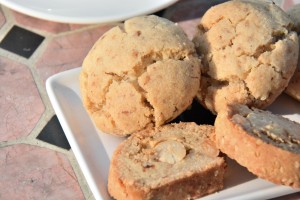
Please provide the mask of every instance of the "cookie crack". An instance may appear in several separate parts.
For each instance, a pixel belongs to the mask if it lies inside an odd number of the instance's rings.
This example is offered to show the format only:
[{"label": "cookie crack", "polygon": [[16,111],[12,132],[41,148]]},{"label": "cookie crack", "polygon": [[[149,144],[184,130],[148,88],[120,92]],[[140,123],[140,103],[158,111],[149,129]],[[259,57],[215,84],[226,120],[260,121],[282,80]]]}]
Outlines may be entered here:
[{"label": "cookie crack", "polygon": [[[148,93],[139,85],[138,80],[138,78],[132,79],[131,80],[129,76],[127,76],[127,73],[120,75],[118,75],[114,73],[108,72],[110,73],[104,73],[111,76],[113,78],[110,80],[110,84],[105,88],[107,88],[104,97],[106,103],[106,95],[109,91],[109,88],[113,81],[116,81],[120,83],[122,81],[127,81],[131,83],[134,88],[138,91],[141,96],[141,103],[152,111],[150,115],[144,117],[151,119],[150,120],[150,122],[145,125],[147,126],[153,123],[155,126],[155,122],[153,114],[154,107],[151,104],[147,99],[145,93]],[[110,115],[113,125],[115,124],[115,120],[113,119],[111,115]],[[104,104],[102,107],[103,108]]]},{"label": "cookie crack", "polygon": [[232,26],[233,24],[234,32],[235,33],[233,38],[230,39],[228,46],[231,47],[234,45],[234,40],[236,39],[237,35],[237,26],[241,23],[246,20],[251,13],[249,12],[245,14],[245,17],[241,18],[235,25],[228,17],[228,20],[231,24]]},{"label": "cookie crack", "polygon": [[[89,107],[92,109],[91,112],[92,113],[98,112],[99,111],[103,109],[103,108],[106,104],[106,95],[109,90],[110,85],[112,84],[114,79],[112,77],[109,81],[108,79],[108,82],[106,86],[104,87],[103,92],[104,90],[104,95],[103,95],[104,97],[103,102],[99,103],[96,103],[88,98],[89,103]],[[88,79],[88,78],[89,77],[85,78]]]},{"label": "cookie crack", "polygon": [[217,24],[226,17],[222,16],[220,16],[220,17],[215,20],[215,21],[211,23],[209,27],[205,27],[202,25],[198,25],[198,29],[199,28],[205,32],[203,33],[205,33],[211,29],[211,27],[215,26]]},{"label": "cookie crack", "polygon": [[[255,102],[256,104],[259,100],[255,98],[250,90],[250,89],[247,85],[246,81],[245,80],[241,80],[241,81],[243,84],[249,98],[250,98],[250,102]],[[249,71],[249,74],[247,76],[251,73]]]},{"label": "cookie crack", "polygon": [[[282,30],[274,30],[271,35],[272,37],[272,39],[268,42],[257,47],[254,54],[251,55],[251,54],[247,56],[250,56],[256,59],[257,59],[263,54],[267,52],[271,52],[276,49],[276,43],[277,43],[286,39],[289,31],[286,29]],[[283,28],[285,27],[283,26],[282,26]]]},{"label": "cookie crack", "polygon": [[106,104],[106,100],[107,102],[106,97],[106,95],[109,91],[109,89],[112,83],[113,83],[113,79],[110,79],[107,86],[104,88],[104,100],[102,104],[98,105],[98,109],[101,110],[102,110],[102,109]]},{"label": "cookie crack", "polygon": [[253,55],[249,55],[249,56],[254,58],[257,59],[264,53],[266,52],[270,52],[274,50],[275,48],[275,44],[274,46],[273,42],[268,43],[263,45],[258,46],[254,54]]},{"label": "cookie crack", "polygon": [[[144,98],[144,103],[154,111],[155,109],[153,105],[148,100],[146,96],[147,93],[138,82],[139,77],[146,72],[149,66],[157,62],[160,62],[172,59],[173,60],[182,61],[188,59],[188,57],[194,53],[195,52],[183,52],[178,49],[174,50],[170,49],[165,49],[163,46],[162,49],[158,52],[152,52],[144,56],[143,57],[141,64],[141,65],[145,67],[135,66],[135,68],[140,69],[138,68],[143,69],[137,74],[136,83],[137,89],[141,91]],[[156,124],[155,118],[153,114],[152,117],[151,121],[155,124]],[[174,109],[173,113],[177,112],[178,108],[174,105]],[[185,74],[189,77],[194,79],[199,77],[195,77],[188,75],[190,74]],[[166,121],[170,120],[172,119],[168,119]]]},{"label": "cookie crack", "polygon": [[[244,17],[242,17],[239,21],[238,20],[236,24],[233,24],[231,20],[229,19],[230,22],[234,25],[236,25],[234,27],[236,28],[239,24],[247,19],[251,13],[252,12],[247,12]],[[236,30],[236,29],[235,28],[235,30]]]},{"label": "cookie crack", "polygon": [[[164,46],[156,51],[152,51],[140,57],[140,61],[133,66],[130,70],[126,71],[122,71],[117,73],[113,72],[105,72],[105,75],[112,77],[107,85],[104,89],[104,99],[102,104],[97,106],[97,109],[100,110],[105,106],[107,101],[106,98],[108,92],[111,84],[115,81],[119,83],[122,81],[130,82],[132,85],[141,96],[141,102],[143,105],[151,110],[149,116],[144,116],[149,119],[149,123],[145,124],[147,126],[151,124],[156,125],[156,122],[154,114],[155,112],[155,108],[147,98],[147,91],[139,84],[138,80],[147,70],[149,66],[157,62],[173,59],[171,60],[183,60],[188,59],[189,55],[193,55],[194,52],[191,51],[185,52],[180,49],[171,50],[173,49],[167,49]],[[125,26],[121,26],[120,28],[124,33],[128,34]],[[111,115],[112,122],[113,120]],[[197,77],[192,77],[195,78]]]},{"label": "cookie crack", "polygon": [[256,53],[254,54],[253,55],[254,58],[259,58],[262,54],[266,52],[270,52],[274,50],[276,48],[275,44],[280,41],[287,39],[287,34],[289,31],[283,26],[282,27],[286,29],[282,30],[274,30],[272,33],[272,40],[266,44],[262,45],[261,45],[256,49]]},{"label": "cookie crack", "polygon": [[288,78],[289,77],[285,77],[283,72],[277,69],[276,68],[276,67],[270,64],[269,66],[271,66],[271,67],[274,71],[274,72],[278,73],[281,77],[283,79],[287,80]]},{"label": "cookie crack", "polygon": [[[245,88],[247,92],[249,99],[250,97],[250,102],[251,102],[255,105],[257,105],[262,102],[265,101],[259,98],[254,97],[254,96],[251,91],[247,85],[247,82],[245,81],[248,77],[252,71],[254,69],[260,67],[260,65],[264,65],[266,64],[262,63],[259,61],[257,65],[252,67],[247,71],[246,70],[245,76],[247,76],[243,79],[239,79],[242,81],[245,86]],[[272,91],[269,91],[268,96],[273,96],[273,95]],[[275,70],[276,68],[274,67],[273,69]],[[282,74],[281,72],[280,74]]]},{"label": "cookie crack", "polygon": [[111,114],[112,113],[105,111],[107,112],[104,111],[102,110],[101,109],[102,113],[106,112],[105,113],[105,115],[110,119],[111,125],[112,123],[113,128],[116,128],[116,121]]},{"label": "cookie crack", "polygon": [[116,74],[118,73],[110,72],[104,72],[104,74],[111,76],[113,80],[119,81],[124,80],[122,79],[126,76],[124,75],[128,73],[125,72],[125,74],[121,75]]},{"label": "cookie crack", "polygon": [[97,105],[97,109],[100,110],[104,109],[103,108],[106,104],[107,100],[106,96],[109,91],[110,86],[112,85],[114,81],[119,82],[121,82],[122,78],[122,76],[120,76],[115,73],[109,72],[105,72],[106,75],[111,77],[108,82],[108,83],[104,88],[103,90],[104,94],[104,98],[102,99],[104,99],[102,103]]},{"label": "cookie crack", "polygon": [[138,79],[145,71],[146,73],[148,66],[149,66],[157,62],[169,60],[171,59],[176,60],[182,60],[180,61],[186,60],[189,56],[193,55],[194,52],[189,52],[185,54],[183,54],[185,53],[179,50],[181,49],[176,50],[166,49],[163,47],[161,49],[156,51],[152,51],[146,54],[141,57],[141,61],[134,66],[132,68],[135,73],[135,75]]},{"label": "cookie crack", "polygon": [[[106,95],[109,91],[109,89],[114,80],[114,78],[111,78],[108,82],[108,84],[104,87],[103,92],[104,90],[104,98],[102,103],[100,103],[96,104],[96,103],[90,100],[89,101],[90,107],[94,109],[91,112],[92,116],[95,112],[101,112],[101,114],[104,114],[108,116],[111,121],[113,127],[116,127],[115,122],[115,121],[109,112],[104,111],[103,108],[106,104]],[[114,77],[116,76],[111,75]]]},{"label": "cookie crack", "polygon": [[111,114],[111,113],[108,112],[102,109],[106,106],[107,100],[107,96],[106,98],[108,91],[109,93],[110,87],[114,81],[119,82],[121,82],[122,78],[122,76],[120,76],[115,73],[109,72],[105,72],[105,76],[106,75],[111,77],[108,81],[107,85],[105,86],[103,90],[104,94],[103,102],[98,104],[95,103],[91,101],[91,104],[94,109],[94,111],[92,113],[100,111],[102,113],[100,114],[105,114],[110,119],[111,123],[114,128],[116,127],[116,123],[115,120]]}]

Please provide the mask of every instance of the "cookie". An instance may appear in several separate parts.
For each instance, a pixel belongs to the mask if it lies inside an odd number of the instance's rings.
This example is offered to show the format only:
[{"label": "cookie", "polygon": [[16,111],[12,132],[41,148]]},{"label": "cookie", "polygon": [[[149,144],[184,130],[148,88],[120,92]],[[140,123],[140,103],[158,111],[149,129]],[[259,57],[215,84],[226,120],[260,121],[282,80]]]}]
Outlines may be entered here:
[{"label": "cookie", "polygon": [[200,81],[200,66],[201,62],[197,55],[193,44],[187,37],[183,30],[172,22],[168,20],[153,15],[149,16],[136,17],[125,21],[124,25],[115,27],[110,30],[106,33],[97,41],[84,60],[82,70],[80,76],[80,85],[83,102],[84,105],[97,127],[104,132],[122,136],[130,134],[148,127],[159,126],[174,119],[190,105],[198,90]]},{"label": "cookie", "polygon": [[271,112],[260,110],[255,108],[251,109],[244,105],[231,105],[218,113],[215,123],[215,139],[217,147],[231,158],[235,160],[241,165],[246,167],[251,172],[261,178],[265,179],[274,183],[289,186],[296,188],[300,188],[300,137],[299,133],[300,129],[300,124],[289,120],[281,116],[272,114]]},{"label": "cookie", "polygon": [[[300,101],[300,56],[298,56],[298,63],[297,68],[285,91],[288,95],[299,101]],[[289,10],[287,12],[295,24],[295,27],[299,37],[300,33],[300,4],[297,4],[294,6]],[[299,48],[300,46],[300,40],[299,42]]]},{"label": "cookie", "polygon": [[214,6],[207,11],[202,18],[198,27],[198,31],[193,40],[196,46],[198,54],[203,55],[203,66],[201,70],[201,80],[200,89],[197,95],[199,102],[214,113],[217,113],[228,104],[234,104],[239,103],[260,108],[264,108],[273,102],[286,87],[296,68],[298,53],[298,37],[296,33],[292,31],[292,22],[288,15],[284,12],[276,5],[265,1],[235,0]]},{"label": "cookie", "polygon": [[111,162],[108,181],[108,190],[111,196],[118,200],[124,199],[131,200],[151,200],[162,199],[166,200],[183,199],[194,199],[217,191],[223,188],[224,174],[226,165],[224,159],[218,156],[219,152],[214,143],[210,138],[214,135],[214,130],[213,126],[204,125],[200,126],[194,123],[181,123],[177,124],[170,124],[154,129],[144,130],[134,134],[118,146],[113,155]]}]

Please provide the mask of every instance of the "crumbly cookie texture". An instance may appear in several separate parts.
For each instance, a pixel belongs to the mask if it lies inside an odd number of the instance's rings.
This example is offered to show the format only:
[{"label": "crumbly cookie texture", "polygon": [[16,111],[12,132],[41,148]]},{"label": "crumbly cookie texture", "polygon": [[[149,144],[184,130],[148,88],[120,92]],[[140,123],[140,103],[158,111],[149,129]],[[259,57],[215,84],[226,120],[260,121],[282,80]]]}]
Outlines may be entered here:
[{"label": "crumbly cookie texture", "polygon": [[259,177],[275,183],[290,186],[296,188],[300,188],[300,136],[299,132],[300,128],[300,124],[289,120],[278,115],[275,115],[267,111],[263,111],[255,108],[251,109],[244,105],[232,105],[218,113],[215,123],[215,138],[217,147],[223,152],[243,166],[244,166],[251,172]]},{"label": "crumbly cookie texture", "polygon": [[[298,56],[298,63],[297,68],[287,87],[285,91],[288,95],[294,98],[299,101],[300,101],[300,56]],[[300,33],[300,4],[297,4],[294,6],[289,10],[287,12],[293,21],[295,25],[296,30],[298,34],[299,37]],[[299,41],[299,48],[300,46],[300,39]]]},{"label": "crumbly cookie texture", "polygon": [[291,30],[293,25],[291,19],[278,7],[274,4],[263,1],[254,1],[236,0],[217,5],[211,8],[205,13],[198,26],[198,31],[193,39],[198,53],[203,55],[203,67],[201,70],[201,83],[197,98],[203,105],[215,114],[228,104],[233,104],[238,103],[256,107],[263,108],[272,103],[280,93],[284,90],[295,70],[297,62],[298,52],[298,37],[296,33]]},{"label": "crumbly cookie texture", "polygon": [[197,55],[193,44],[187,37],[181,28],[170,21],[156,16],[144,16],[131,19],[126,21],[123,26],[118,26],[110,30],[98,40],[85,58],[80,76],[81,92],[84,105],[98,128],[104,132],[122,136],[138,131],[150,126],[159,126],[174,119],[190,105],[198,90],[200,81],[200,66],[201,62]]},{"label": "crumbly cookie texture", "polygon": [[226,165],[224,159],[218,156],[219,152],[211,138],[214,134],[214,127],[207,125],[198,126],[196,123],[180,123],[178,124],[170,124],[153,129],[149,129],[133,134],[126,140],[117,147],[112,158],[110,168],[108,182],[108,191],[115,199],[120,200],[126,199],[129,200],[136,200],[140,199],[147,200],[166,199],[164,200],[183,199],[192,199],[215,192],[223,188],[224,175]]}]

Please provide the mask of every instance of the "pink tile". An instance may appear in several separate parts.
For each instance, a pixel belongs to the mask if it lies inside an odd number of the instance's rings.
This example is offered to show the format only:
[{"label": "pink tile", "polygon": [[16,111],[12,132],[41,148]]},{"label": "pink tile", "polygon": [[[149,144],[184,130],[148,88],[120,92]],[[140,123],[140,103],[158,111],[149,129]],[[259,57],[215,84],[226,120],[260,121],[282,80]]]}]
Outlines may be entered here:
[{"label": "pink tile", "polygon": [[187,34],[190,39],[194,36],[196,28],[196,26],[199,22],[200,19],[203,15],[211,6],[225,2],[225,0],[208,1],[206,0],[181,0],[166,10],[163,16],[164,17],[174,22],[177,22],[184,30]]},{"label": "pink tile", "polygon": [[48,45],[45,51],[41,57],[36,64],[38,72],[44,81],[50,76],[59,72],[69,69],[81,66],[83,60],[97,39],[106,31],[112,27],[110,26],[101,26],[94,29],[88,30],[81,32],[73,33],[72,35],[68,35],[54,38]]},{"label": "pink tile", "polygon": [[0,102],[0,114],[1,118],[0,123],[0,141],[6,141],[16,139],[28,135],[35,126],[40,118],[44,110],[44,106],[30,71],[27,67],[21,64],[3,57],[0,57]]},{"label": "pink tile", "polygon": [[87,26],[89,25],[72,24],[60,23],[44,20],[26,15],[23,14],[18,12],[12,11],[12,13],[17,24],[18,24],[31,29],[35,29],[51,33],[57,33],[70,31],[82,28],[83,27]]},{"label": "pink tile", "polygon": [[26,200],[41,199],[54,200],[58,199],[71,200],[81,200],[85,199],[78,183],[78,181],[68,160],[65,155],[48,149],[24,144],[18,144],[16,145],[10,146],[0,149],[0,199],[19,199]]}]

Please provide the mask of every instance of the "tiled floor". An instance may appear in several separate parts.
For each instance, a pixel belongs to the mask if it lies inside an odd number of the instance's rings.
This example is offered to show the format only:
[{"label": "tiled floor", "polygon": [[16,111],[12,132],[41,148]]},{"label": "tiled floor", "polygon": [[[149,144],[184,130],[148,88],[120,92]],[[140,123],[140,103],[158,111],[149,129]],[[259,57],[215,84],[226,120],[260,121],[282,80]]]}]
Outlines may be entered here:
[{"label": "tiled floor", "polygon": [[16,140],[29,135],[40,119],[45,109],[44,105],[37,87],[30,70],[25,64],[15,61],[10,58],[7,58],[1,55],[0,60],[1,67],[0,68],[0,82],[1,86],[0,93],[0,101],[1,115],[2,119],[0,122],[0,128],[1,132],[0,137],[0,141],[9,141]]},{"label": "tiled floor", "polygon": [[[52,108],[45,90],[45,82],[48,77],[62,71],[80,66],[85,56],[97,39],[106,31],[117,24],[97,25],[82,25],[57,23],[38,19],[21,14],[2,6],[0,12],[0,113],[1,117],[0,128],[0,199],[6,200],[17,199],[65,199],[78,200],[85,199],[89,200],[94,198],[85,180]],[[202,14],[212,5],[224,0],[209,1],[201,0],[182,0],[158,14],[178,23],[187,33],[190,39],[195,32],[194,28]],[[300,199],[300,193],[281,198],[282,199]]]}]

